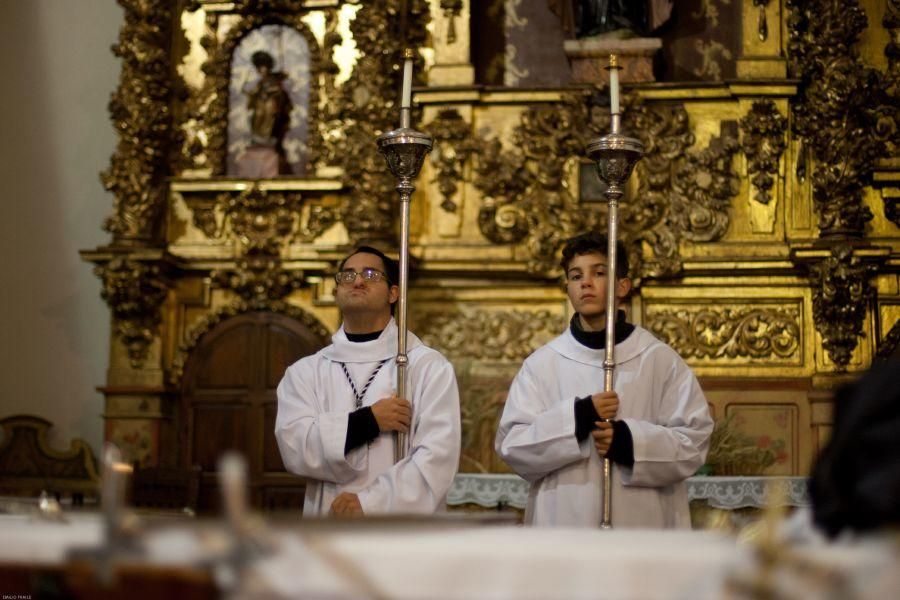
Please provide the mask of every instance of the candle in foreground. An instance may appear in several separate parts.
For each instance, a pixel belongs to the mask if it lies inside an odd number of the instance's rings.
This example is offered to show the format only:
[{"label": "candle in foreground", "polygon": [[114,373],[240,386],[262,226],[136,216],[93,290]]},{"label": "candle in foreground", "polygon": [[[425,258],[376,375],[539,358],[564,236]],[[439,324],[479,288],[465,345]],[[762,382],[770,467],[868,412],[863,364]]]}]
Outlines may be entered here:
[{"label": "candle in foreground", "polygon": [[401,104],[401,108],[411,108],[411,97],[412,77],[413,61],[412,54],[408,49],[404,54],[405,56],[402,85]]},{"label": "candle in foreground", "polygon": [[610,110],[611,114],[620,114],[619,97],[619,93],[618,68],[616,55],[610,55],[609,67],[610,89]]}]

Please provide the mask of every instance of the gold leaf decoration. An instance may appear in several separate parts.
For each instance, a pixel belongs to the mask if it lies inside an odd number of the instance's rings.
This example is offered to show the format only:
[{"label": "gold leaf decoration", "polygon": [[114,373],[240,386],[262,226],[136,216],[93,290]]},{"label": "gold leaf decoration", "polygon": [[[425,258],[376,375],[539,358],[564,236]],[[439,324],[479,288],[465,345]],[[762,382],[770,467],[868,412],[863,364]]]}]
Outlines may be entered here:
[{"label": "gold leaf decoration", "polygon": [[166,297],[169,287],[168,278],[164,276],[164,268],[161,264],[137,261],[124,257],[117,257],[93,269],[102,282],[101,296],[110,308],[114,319],[115,332],[128,349],[130,363],[133,368],[140,368],[146,359],[150,344],[157,335],[161,320],[159,309]]},{"label": "gold leaf decoration", "polygon": [[249,312],[261,310],[283,314],[301,323],[322,339],[329,340],[331,334],[328,330],[317,318],[300,308],[279,300],[271,300],[262,304],[239,301],[235,303],[228,305],[217,311],[206,315],[192,325],[179,345],[176,351],[169,377],[171,384],[179,385],[188,359],[204,335],[213,330],[216,326],[232,317]]},{"label": "gold leaf decoration", "polygon": [[174,125],[170,105],[177,90],[169,50],[171,45],[174,4],[165,0],[117,0],[124,10],[125,23],[120,31],[118,40],[112,47],[113,53],[123,61],[119,84],[109,103],[110,116],[118,135],[118,142],[109,167],[101,176],[104,187],[114,195],[114,213],[104,221],[104,229],[113,234],[114,242],[120,245],[140,245],[154,242],[159,237],[162,218],[166,204],[166,179],[170,174],[170,150],[181,143],[181,134]]},{"label": "gold leaf decoration", "polygon": [[800,350],[800,308],[792,307],[769,308],[752,306],[742,308],[708,307],[673,309],[648,309],[646,316],[648,329],[668,344],[685,359],[726,359],[743,358],[766,359],[785,359],[793,357]]},{"label": "gold leaf decoration", "polygon": [[[336,92],[334,100],[326,107],[322,127],[324,163],[341,167],[350,196],[342,209],[341,219],[354,243],[370,240],[394,241],[396,182],[386,167],[374,141],[380,134],[399,126],[399,113],[397,91],[400,87],[402,52],[405,47],[419,48],[425,45],[429,13],[427,0],[410,0],[402,4],[391,0],[374,0],[361,6],[350,26],[360,56],[352,75]],[[417,55],[415,72],[418,82],[422,83],[423,61]],[[406,7],[407,13],[401,14],[401,7]],[[414,122],[418,111],[413,111]]]},{"label": "gold leaf decoration", "polygon": [[417,335],[428,345],[439,350],[451,359],[460,358],[490,361],[521,361],[543,344],[561,333],[565,325],[564,317],[543,310],[535,312],[512,310],[508,311],[439,312],[427,312],[415,315]]},{"label": "gold leaf decoration", "polygon": [[[578,202],[569,188],[566,162],[583,155],[586,142],[609,131],[609,117],[604,98],[595,93],[567,95],[561,103],[530,106],[523,114],[507,150],[497,138],[475,140],[479,150],[473,183],[485,196],[479,214],[479,228],[488,240],[500,244],[524,243],[529,252],[528,270],[535,273],[548,273],[556,269],[556,255],[564,240],[589,228],[605,227],[605,207],[593,209]],[[720,136],[712,138],[708,146],[692,153],[688,151],[694,140],[683,105],[647,104],[632,93],[624,95],[624,129],[638,135],[645,147],[645,155],[635,169],[640,191],[621,206],[621,229],[636,276],[672,276],[682,269],[677,247],[680,240],[709,241],[721,238],[728,228],[730,203],[739,190],[739,181],[732,162],[738,147],[736,122],[722,122]],[[639,248],[644,241],[653,253],[644,261]]]},{"label": "gold leaf decoration", "polygon": [[814,200],[821,237],[861,236],[873,215],[863,201],[864,188],[871,183],[873,170],[877,159],[888,154],[889,143],[896,144],[898,134],[897,121],[900,110],[896,96],[889,95],[893,75],[887,76],[865,65],[859,55],[858,42],[867,25],[866,14],[857,1],[811,0],[787,0],[786,5],[790,12],[788,23],[790,35],[788,46],[789,64],[792,75],[800,79],[799,95],[792,105],[794,131],[803,141],[815,162],[811,175]]},{"label": "gold leaf decoration", "polygon": [[762,204],[768,204],[772,198],[771,192],[777,175],[780,158],[786,147],[785,135],[787,124],[786,118],[779,113],[774,103],[770,100],[754,102],[748,114],[740,120],[740,124],[743,132],[742,149],[747,158],[748,166],[748,174],[751,174],[751,181],[757,190],[755,199]]}]

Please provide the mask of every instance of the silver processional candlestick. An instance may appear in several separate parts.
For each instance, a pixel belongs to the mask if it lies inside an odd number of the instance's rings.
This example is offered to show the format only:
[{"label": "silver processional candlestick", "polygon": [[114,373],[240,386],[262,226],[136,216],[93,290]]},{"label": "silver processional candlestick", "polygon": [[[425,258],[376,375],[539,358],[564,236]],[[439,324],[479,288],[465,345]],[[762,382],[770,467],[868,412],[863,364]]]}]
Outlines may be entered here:
[{"label": "silver processional candlestick", "polygon": [[[410,125],[412,69],[415,52],[411,49],[406,49],[403,54],[404,60],[403,85],[401,96],[401,122],[399,128],[385,133],[377,138],[378,149],[384,156],[391,172],[398,181],[396,188],[400,198],[401,224],[399,262],[400,293],[397,312],[398,335],[397,370],[397,396],[412,402],[408,396],[407,373],[408,364],[407,349],[407,320],[410,200],[415,189],[414,182],[420,171],[427,153],[431,151],[433,144],[432,136],[412,129]],[[395,464],[406,456],[407,435],[395,433]]]},{"label": "silver processional candlestick", "polygon": [[[621,115],[619,106],[618,67],[615,55],[611,55],[608,69],[610,74],[610,96],[611,132],[588,143],[587,154],[596,164],[599,177],[607,186],[605,193],[608,205],[607,236],[608,240],[607,259],[606,325],[604,371],[604,391],[613,391],[615,360],[616,288],[617,278],[616,270],[617,254],[616,244],[618,233],[618,203],[624,193],[624,187],[635,165],[643,156],[643,144],[637,139],[620,134]],[[612,526],[611,504],[612,500],[612,466],[609,458],[602,458],[602,509],[600,527],[609,530]]]}]

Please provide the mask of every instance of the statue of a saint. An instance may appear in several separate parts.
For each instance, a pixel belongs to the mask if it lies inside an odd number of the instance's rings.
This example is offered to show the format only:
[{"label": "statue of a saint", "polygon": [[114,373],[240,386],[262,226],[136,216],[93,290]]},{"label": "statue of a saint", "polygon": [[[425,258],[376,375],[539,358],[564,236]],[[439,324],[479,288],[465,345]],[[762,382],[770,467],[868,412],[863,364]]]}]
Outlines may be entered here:
[{"label": "statue of a saint", "polygon": [[274,71],[274,59],[269,53],[262,51],[253,52],[251,60],[259,75],[259,79],[255,84],[245,83],[242,87],[242,92],[247,95],[247,104],[250,115],[250,145],[237,160],[241,176],[260,178],[270,177],[290,172],[283,145],[284,138],[290,127],[291,100],[283,84],[288,75],[280,71]]},{"label": "statue of a saint", "polygon": [[622,37],[646,36],[661,26],[669,18],[672,8],[672,0],[548,0],[549,9],[561,19],[565,34],[569,37],[584,38],[607,34]]}]

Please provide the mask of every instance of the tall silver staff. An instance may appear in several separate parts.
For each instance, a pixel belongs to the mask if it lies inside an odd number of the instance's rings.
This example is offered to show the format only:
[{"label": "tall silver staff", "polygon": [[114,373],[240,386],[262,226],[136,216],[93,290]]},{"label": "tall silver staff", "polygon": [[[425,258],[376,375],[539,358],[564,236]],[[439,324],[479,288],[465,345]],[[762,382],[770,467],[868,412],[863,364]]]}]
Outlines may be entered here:
[{"label": "tall silver staff", "polygon": [[[604,371],[604,391],[612,391],[615,362],[616,287],[617,277],[616,269],[617,253],[616,243],[618,234],[618,202],[625,192],[623,187],[635,165],[643,157],[643,144],[637,139],[620,134],[621,114],[619,104],[618,67],[615,55],[611,55],[608,69],[610,76],[610,96],[611,132],[588,143],[587,154],[596,164],[599,177],[607,186],[605,193],[608,203],[606,329]],[[611,529],[612,466],[610,459],[603,458],[601,529]]]},{"label": "tall silver staff", "polygon": [[[400,197],[401,222],[399,262],[400,278],[399,284],[400,290],[397,314],[398,331],[397,376],[397,393],[400,398],[411,400],[408,396],[407,375],[408,359],[406,351],[407,347],[407,316],[410,200],[415,187],[413,181],[418,176],[426,155],[432,149],[433,139],[430,135],[410,129],[411,93],[413,60],[416,53],[411,49],[406,49],[403,54],[404,62],[400,123],[400,128],[385,133],[377,138],[378,149],[384,156],[391,172],[398,181],[396,188]],[[395,436],[395,464],[406,456],[407,436],[398,432]]]}]

